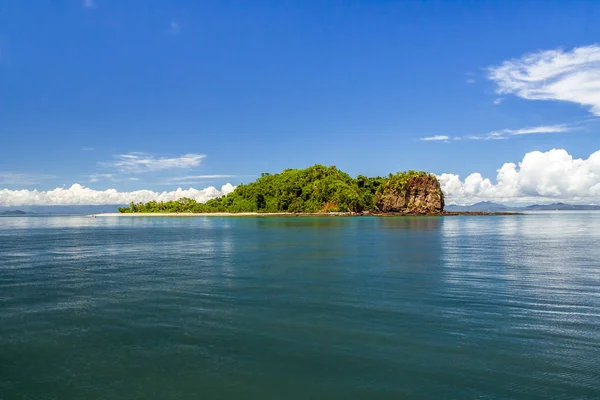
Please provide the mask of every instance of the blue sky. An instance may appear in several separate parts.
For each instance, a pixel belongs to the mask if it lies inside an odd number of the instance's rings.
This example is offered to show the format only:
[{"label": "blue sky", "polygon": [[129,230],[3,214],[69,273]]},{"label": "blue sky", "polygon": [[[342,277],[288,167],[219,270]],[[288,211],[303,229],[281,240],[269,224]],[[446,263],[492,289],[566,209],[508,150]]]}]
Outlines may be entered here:
[{"label": "blue sky", "polygon": [[[98,190],[134,191],[144,189],[159,191],[251,181],[262,172],[305,167],[315,163],[337,166],[351,174],[381,175],[410,168],[459,175],[462,182],[469,174],[479,173],[496,185],[497,170],[505,163],[520,163],[528,153],[563,148],[569,157],[585,160],[599,149],[600,65],[596,59],[600,29],[600,3],[593,1],[478,1],[449,2],[405,1],[203,1],[160,2],[92,0],[13,2],[0,5],[0,189],[50,190],[77,183]],[[537,82],[524,83],[511,77],[525,67]],[[561,59],[566,57],[571,79],[562,81]],[[548,63],[553,87],[547,87],[542,68]],[[553,197],[538,187],[537,192],[522,195]],[[560,54],[542,53],[557,50]]]}]

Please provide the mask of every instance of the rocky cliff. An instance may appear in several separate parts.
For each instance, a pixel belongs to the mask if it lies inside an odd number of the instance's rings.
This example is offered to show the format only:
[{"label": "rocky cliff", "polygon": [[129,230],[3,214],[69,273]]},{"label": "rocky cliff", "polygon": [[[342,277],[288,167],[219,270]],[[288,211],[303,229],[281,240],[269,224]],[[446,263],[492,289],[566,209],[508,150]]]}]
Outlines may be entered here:
[{"label": "rocky cliff", "polygon": [[389,213],[422,214],[434,214],[441,213],[444,208],[444,196],[441,190],[440,184],[436,177],[430,174],[417,172],[411,172],[407,174],[392,176],[380,187],[375,199],[377,208],[380,212]]}]

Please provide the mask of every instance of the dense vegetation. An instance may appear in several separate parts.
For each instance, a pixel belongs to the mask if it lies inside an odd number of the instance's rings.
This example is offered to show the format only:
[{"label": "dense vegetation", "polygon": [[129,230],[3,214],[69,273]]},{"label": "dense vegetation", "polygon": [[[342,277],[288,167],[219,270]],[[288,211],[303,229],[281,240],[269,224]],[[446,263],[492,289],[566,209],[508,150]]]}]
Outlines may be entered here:
[{"label": "dense vegetation", "polygon": [[300,213],[376,211],[376,196],[386,189],[399,193],[403,192],[412,178],[429,175],[424,172],[409,171],[382,177],[371,178],[360,175],[355,179],[333,166],[314,165],[308,168],[299,170],[288,169],[278,174],[263,173],[254,183],[238,186],[231,194],[203,203],[199,203],[192,199],[187,198],[166,202],[131,203],[129,207],[119,208],[119,212],[125,213],[136,212],[233,212],[263,212],[267,213],[286,212]]}]

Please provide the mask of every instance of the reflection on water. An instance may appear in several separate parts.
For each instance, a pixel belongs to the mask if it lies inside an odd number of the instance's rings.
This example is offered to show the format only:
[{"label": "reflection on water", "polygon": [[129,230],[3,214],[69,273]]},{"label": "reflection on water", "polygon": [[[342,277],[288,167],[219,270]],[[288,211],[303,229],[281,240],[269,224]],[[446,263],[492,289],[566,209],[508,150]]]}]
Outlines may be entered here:
[{"label": "reflection on water", "polygon": [[19,217],[0,220],[0,398],[133,398],[156,399],[221,398],[524,398],[533,399],[600,398],[600,326],[600,213],[555,213],[505,217],[359,218],[159,218]]},{"label": "reflection on water", "polygon": [[[492,223],[482,224],[474,219],[445,219],[443,224],[444,280],[444,297],[450,301],[449,317],[467,321],[470,328],[483,333],[478,340],[482,346],[489,347],[489,342],[504,341],[507,346],[501,351],[502,359],[517,365],[509,371],[499,372],[513,382],[512,392],[517,395],[528,381],[528,396],[547,397],[593,398],[598,395],[598,379],[600,370],[596,359],[600,354],[594,342],[598,339],[600,294],[600,247],[594,244],[600,242],[600,213],[563,213],[559,214],[537,214],[515,217],[501,217]],[[462,305],[454,308],[453,303]],[[490,318],[495,324],[489,324]]]}]

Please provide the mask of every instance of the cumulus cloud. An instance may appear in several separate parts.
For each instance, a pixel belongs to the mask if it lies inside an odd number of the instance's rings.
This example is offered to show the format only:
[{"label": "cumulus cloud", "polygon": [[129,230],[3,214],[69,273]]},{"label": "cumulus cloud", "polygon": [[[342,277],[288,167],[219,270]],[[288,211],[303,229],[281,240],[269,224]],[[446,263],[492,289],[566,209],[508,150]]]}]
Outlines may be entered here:
[{"label": "cumulus cloud", "polygon": [[555,149],[545,152],[535,151],[527,153],[519,164],[506,163],[498,170],[495,184],[489,178],[485,178],[479,173],[473,173],[461,182],[459,175],[445,173],[438,176],[448,204],[470,204],[481,201],[491,201],[521,203],[552,201],[585,202],[600,202],[600,151],[596,151],[586,159],[574,159],[565,149]]},{"label": "cumulus cloud", "polygon": [[163,157],[156,157],[151,154],[136,152],[118,155],[114,156],[115,160],[108,162],[100,163],[101,165],[117,169],[122,172],[132,172],[134,173],[149,172],[169,169],[186,168],[192,168],[200,165],[202,159],[206,157],[205,155],[192,153],[183,155],[178,157],[167,158]]},{"label": "cumulus cloud", "polygon": [[173,191],[156,192],[148,190],[142,190],[127,192],[120,192],[114,189],[103,190],[105,191],[91,189],[75,183],[70,188],[58,188],[48,191],[26,190],[12,190],[6,189],[0,190],[0,206],[38,205],[100,205],[127,204],[131,202],[166,201],[175,200],[185,197],[193,199],[199,202],[204,202],[231,193],[236,187],[227,182],[220,190],[212,186],[199,190],[192,188],[186,190],[179,188]]},{"label": "cumulus cloud", "polygon": [[438,135],[434,136],[428,137],[423,137],[418,140],[425,141],[447,141],[450,139],[449,136],[443,135]]},{"label": "cumulus cloud", "polygon": [[524,55],[520,58],[505,61],[497,66],[488,67],[488,77],[498,85],[496,92],[501,95],[513,94],[524,99],[533,100],[551,100],[572,102],[589,108],[593,114],[600,116],[600,44],[575,48],[570,51],[556,50],[547,50]]}]

